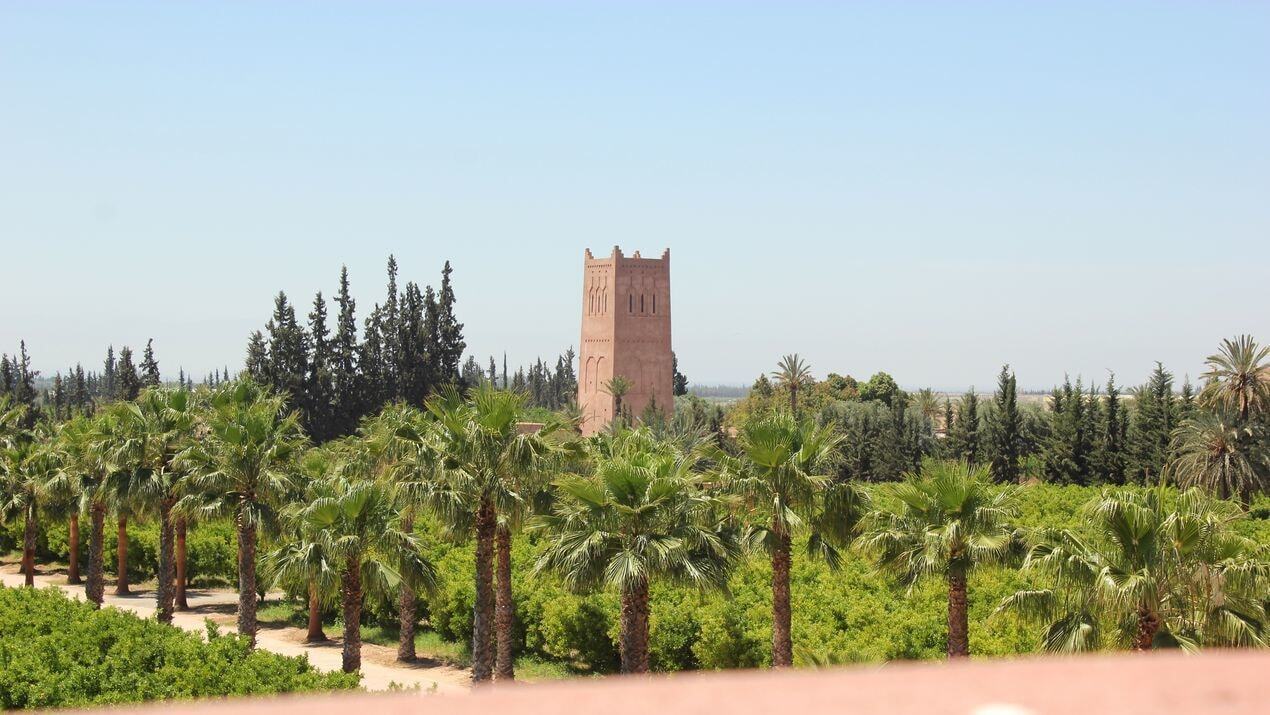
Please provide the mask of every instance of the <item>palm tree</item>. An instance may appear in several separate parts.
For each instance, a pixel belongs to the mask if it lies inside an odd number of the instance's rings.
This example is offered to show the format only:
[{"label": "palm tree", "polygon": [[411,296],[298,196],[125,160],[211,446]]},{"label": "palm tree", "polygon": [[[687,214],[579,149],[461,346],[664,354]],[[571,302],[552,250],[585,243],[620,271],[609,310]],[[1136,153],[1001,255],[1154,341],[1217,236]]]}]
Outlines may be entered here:
[{"label": "palm tree", "polygon": [[[425,502],[425,495],[432,486],[438,455],[427,416],[419,410],[403,404],[393,404],[386,407],[377,415],[366,420],[361,429],[361,444],[368,453],[366,460],[376,463],[378,476],[394,487],[401,516],[401,531],[412,535],[418,508]],[[407,583],[403,582],[398,596],[399,636],[397,661],[410,663],[417,659],[415,637],[418,622],[417,595]]]},{"label": "palm tree", "polygon": [[[550,438],[555,428],[550,425],[536,433],[522,432],[518,427],[526,397],[521,393],[497,389],[484,383],[469,390],[467,402],[452,388],[427,401],[426,408],[435,421],[436,448],[443,457],[437,466],[435,483],[429,487],[424,497],[454,535],[475,534],[475,602],[472,646],[473,681],[480,684],[493,678],[497,657],[495,649],[498,636],[495,620],[494,563],[499,511],[524,500],[518,488],[526,477],[540,471],[557,448]],[[501,635],[510,644],[510,631]]]},{"label": "palm tree", "polygon": [[160,541],[156,595],[156,616],[162,622],[171,623],[175,604],[175,540],[173,508],[182,494],[184,473],[174,468],[174,462],[179,452],[185,448],[193,437],[194,411],[190,393],[184,389],[151,388],[142,393],[135,402],[125,403],[121,409],[122,429],[126,436],[117,449],[117,463],[128,465],[135,476],[131,489],[136,500],[159,515]]},{"label": "palm tree", "polygon": [[789,413],[781,412],[755,418],[743,426],[737,437],[738,455],[734,456],[717,449],[715,454],[724,488],[741,498],[744,517],[748,522],[745,543],[768,554],[772,565],[773,617],[772,666],[789,668],[793,661],[790,600],[791,537],[798,531],[809,531],[808,555],[823,557],[835,569],[840,561],[838,549],[854,537],[867,497],[850,484],[834,480],[820,472],[826,468],[842,439],[828,427],[798,421]]},{"label": "palm tree", "polygon": [[782,357],[778,364],[778,369],[770,374],[777,381],[778,385],[787,388],[790,394],[790,410],[794,415],[798,415],[798,393],[802,386],[810,382],[812,378],[810,366],[795,353]]},{"label": "palm tree", "polygon": [[604,391],[614,398],[614,414],[612,424],[615,429],[626,422],[623,411],[623,401],[625,396],[634,385],[627,377],[616,375],[602,385]]},{"label": "palm tree", "polygon": [[970,467],[963,463],[943,462],[926,469],[923,478],[908,474],[906,481],[891,486],[885,506],[871,514],[869,530],[861,542],[865,549],[874,553],[880,566],[895,573],[910,587],[926,577],[941,578],[947,582],[948,657],[952,658],[969,656],[967,615],[968,597],[967,578],[974,569],[984,565],[1005,562],[1020,543],[1010,522],[1016,516],[1019,486],[992,487],[987,467]]},{"label": "palm tree", "polygon": [[277,506],[291,491],[291,475],[294,457],[307,443],[296,413],[288,410],[284,399],[246,378],[241,378],[217,390],[211,397],[209,410],[205,416],[207,435],[190,446],[178,456],[174,467],[189,473],[191,492],[179,501],[175,509],[213,515],[233,515],[238,536],[238,566],[239,588],[238,631],[254,645],[257,627],[257,591],[256,552],[259,528],[275,523]]},{"label": "palm tree", "polygon": [[1022,570],[1039,574],[1050,582],[1047,588],[1020,591],[1005,599],[997,609],[1043,625],[1041,645],[1046,652],[1061,653],[1098,650],[1107,639],[1104,632],[1110,624],[1116,644],[1140,651],[1162,647],[1198,648],[1204,646],[1267,645],[1267,619],[1265,595],[1270,584],[1270,562],[1256,542],[1236,534],[1236,526],[1247,517],[1239,506],[1193,489],[1177,494],[1175,507],[1163,487],[1131,492],[1107,490],[1088,504],[1084,512],[1091,529],[1088,536],[1071,530],[1040,529],[1036,534]]},{"label": "palm tree", "polygon": [[0,521],[6,522],[20,517],[24,523],[21,567],[26,587],[34,585],[37,524],[40,511],[46,502],[54,497],[52,486],[60,470],[57,453],[53,447],[51,428],[41,422],[31,431],[14,431],[0,448],[0,485],[4,486],[0,494]]},{"label": "palm tree", "polygon": [[737,549],[724,524],[724,513],[718,501],[703,488],[702,477],[694,471],[699,461],[697,454],[683,454],[668,444],[657,442],[646,429],[598,439],[593,445],[594,476],[588,477],[565,477],[554,483],[560,496],[551,514],[538,519],[534,527],[547,532],[549,540],[536,565],[536,570],[558,572],[575,590],[607,585],[621,593],[621,666],[624,673],[644,673],[649,671],[649,587],[652,579],[663,578],[703,588],[722,588]]},{"label": "palm tree", "polygon": [[339,573],[331,555],[327,551],[322,540],[315,538],[300,515],[304,507],[320,497],[330,497],[329,484],[338,471],[335,443],[310,449],[299,460],[298,478],[306,481],[299,501],[283,509],[280,545],[263,558],[261,579],[290,593],[305,593],[308,611],[306,643],[326,642],[328,638],[323,630],[322,611],[334,601],[340,587]]},{"label": "palm tree", "polygon": [[1240,422],[1246,422],[1252,413],[1263,414],[1270,408],[1270,346],[1258,346],[1251,336],[1243,335],[1233,339],[1225,339],[1219,352],[1206,358],[1208,369],[1203,376],[1207,380],[1201,395],[1201,404],[1210,409],[1223,408],[1238,416]]},{"label": "palm tree", "polygon": [[1270,486],[1270,463],[1267,459],[1263,426],[1239,419],[1222,407],[1215,412],[1200,411],[1185,421],[1173,432],[1171,450],[1174,458],[1166,467],[1166,474],[1182,487],[1201,487],[1226,498],[1237,497],[1247,503],[1255,492]]},{"label": "palm tree", "polygon": [[368,592],[386,595],[394,593],[403,580],[417,590],[435,587],[435,574],[431,565],[422,556],[414,536],[401,530],[393,492],[389,487],[376,481],[340,479],[329,483],[330,496],[319,497],[299,510],[298,517],[304,529],[336,566],[339,573],[344,625],[342,667],[345,673],[360,670],[361,658],[360,618],[363,602]]},{"label": "palm tree", "polygon": [[113,469],[110,460],[118,434],[117,410],[105,410],[92,417],[79,416],[64,424],[59,435],[59,449],[62,453],[63,473],[68,480],[78,480],[76,488],[80,501],[79,511],[88,515],[90,520],[88,559],[85,582],[85,594],[88,601],[98,607],[102,605],[104,597],[104,524],[108,508],[107,480]]}]

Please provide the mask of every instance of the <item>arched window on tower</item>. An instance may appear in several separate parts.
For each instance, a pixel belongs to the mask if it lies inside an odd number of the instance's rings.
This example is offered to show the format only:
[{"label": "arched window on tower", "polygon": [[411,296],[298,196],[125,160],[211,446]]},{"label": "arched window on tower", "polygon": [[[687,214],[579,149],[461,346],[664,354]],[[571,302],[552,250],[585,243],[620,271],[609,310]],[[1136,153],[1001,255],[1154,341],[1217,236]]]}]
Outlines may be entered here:
[{"label": "arched window on tower", "polygon": [[628,294],[628,300],[629,304],[628,308],[628,312],[633,313],[634,311],[634,307],[633,294]]},{"label": "arched window on tower", "polygon": [[640,304],[641,313],[645,313],[645,297],[642,293],[641,295],[641,299]]},{"label": "arched window on tower", "polygon": [[652,296],[652,313],[655,314],[657,313],[657,309],[656,292]]}]

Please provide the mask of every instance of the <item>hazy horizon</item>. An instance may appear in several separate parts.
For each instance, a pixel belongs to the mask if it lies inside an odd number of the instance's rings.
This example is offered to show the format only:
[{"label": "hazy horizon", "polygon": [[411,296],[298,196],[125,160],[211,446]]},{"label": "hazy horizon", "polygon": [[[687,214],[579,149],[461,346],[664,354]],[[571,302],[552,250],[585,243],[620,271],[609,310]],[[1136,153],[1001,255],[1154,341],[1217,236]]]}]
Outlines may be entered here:
[{"label": "hazy horizon", "polygon": [[383,295],[386,256],[396,254],[401,281],[436,285],[449,258],[469,350],[483,364],[506,351],[512,368],[578,345],[583,251],[671,252],[674,345],[682,370],[695,385],[748,384],[786,352],[799,352],[819,378],[832,371],[864,379],[882,369],[904,386],[990,390],[1002,363],[1011,363],[1023,388],[1044,390],[1069,374],[1102,383],[1113,369],[1122,385],[1142,382],[1156,361],[1195,380],[1222,338],[1246,332],[1270,342],[1263,273],[1270,262],[1270,4],[1233,3],[639,3],[219,3],[26,3],[0,0],[0,253],[4,258],[0,351],[13,354],[25,338],[36,368],[48,376],[77,362],[99,370],[107,343],[141,350],[151,336],[165,377],[241,366],[248,334],[264,325],[280,289],[306,314],[314,293],[334,294],[341,264],[348,264],[360,322]]}]

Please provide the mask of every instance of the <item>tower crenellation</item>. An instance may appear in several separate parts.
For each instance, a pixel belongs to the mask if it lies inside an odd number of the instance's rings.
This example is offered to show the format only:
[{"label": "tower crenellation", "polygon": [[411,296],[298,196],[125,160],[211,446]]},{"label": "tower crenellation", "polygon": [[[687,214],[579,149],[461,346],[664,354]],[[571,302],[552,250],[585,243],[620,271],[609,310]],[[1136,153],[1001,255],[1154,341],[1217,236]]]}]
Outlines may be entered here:
[{"label": "tower crenellation", "polygon": [[614,376],[624,377],[632,385],[623,399],[623,411],[637,418],[652,404],[668,415],[673,411],[673,361],[671,351],[671,304],[668,248],[657,258],[644,258],[639,251],[627,258],[617,245],[609,257],[595,258],[588,248],[584,254],[583,314],[579,364],[579,386],[578,405],[583,415],[583,433],[589,435],[606,427],[614,417],[615,401],[606,386]]}]

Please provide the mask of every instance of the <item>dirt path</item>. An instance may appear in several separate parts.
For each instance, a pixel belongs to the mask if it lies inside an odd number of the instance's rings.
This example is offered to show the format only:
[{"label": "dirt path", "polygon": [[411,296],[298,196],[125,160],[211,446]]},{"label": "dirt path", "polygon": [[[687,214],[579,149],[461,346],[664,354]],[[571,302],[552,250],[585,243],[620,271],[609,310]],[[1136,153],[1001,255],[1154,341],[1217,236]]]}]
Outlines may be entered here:
[{"label": "dirt path", "polygon": [[[471,675],[467,670],[424,659],[413,665],[397,664],[395,648],[363,643],[362,685],[369,691],[386,690],[394,683],[405,688],[417,687],[447,693],[469,692]],[[324,671],[340,670],[342,640],[336,637],[324,644],[303,644],[305,630],[299,628],[262,626],[257,635],[257,647],[287,656],[306,656],[315,667]],[[188,631],[206,633],[206,620],[214,621],[225,631],[232,631],[235,625],[236,591],[189,589],[186,594],[191,610],[175,613],[173,624]],[[143,618],[153,618],[156,610],[153,590],[134,587],[132,595],[115,596],[108,584],[104,605],[131,612]],[[65,584],[65,574],[37,573],[35,580],[37,587],[56,586],[73,598],[84,599],[84,586]],[[21,587],[24,581],[15,564],[6,564],[0,571],[0,579],[6,587]]]}]

